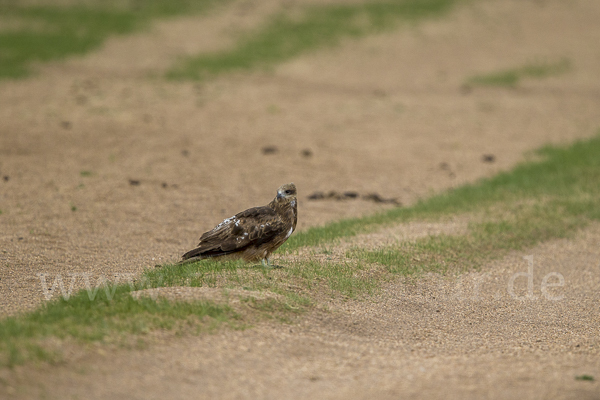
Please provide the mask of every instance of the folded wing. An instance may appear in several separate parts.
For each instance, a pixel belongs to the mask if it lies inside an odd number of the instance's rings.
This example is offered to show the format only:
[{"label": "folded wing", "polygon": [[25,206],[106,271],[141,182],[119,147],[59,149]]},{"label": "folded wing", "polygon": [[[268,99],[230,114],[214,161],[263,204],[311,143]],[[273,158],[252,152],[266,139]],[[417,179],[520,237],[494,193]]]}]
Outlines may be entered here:
[{"label": "folded wing", "polygon": [[203,234],[197,247],[183,255],[184,260],[192,258],[205,258],[222,256],[242,251],[251,246],[259,246],[268,242],[272,241],[280,235],[285,233],[285,225],[278,214],[271,207],[255,207],[239,213],[232,217],[226,219],[210,231]]}]

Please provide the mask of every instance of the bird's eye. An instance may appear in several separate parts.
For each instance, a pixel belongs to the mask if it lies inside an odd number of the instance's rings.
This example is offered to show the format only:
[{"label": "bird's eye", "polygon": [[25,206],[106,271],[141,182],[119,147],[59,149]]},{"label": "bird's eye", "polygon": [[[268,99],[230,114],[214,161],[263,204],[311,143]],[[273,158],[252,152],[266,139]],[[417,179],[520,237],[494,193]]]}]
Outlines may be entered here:
[{"label": "bird's eye", "polygon": [[291,195],[291,190],[285,190],[285,194],[289,195],[290,193]]}]

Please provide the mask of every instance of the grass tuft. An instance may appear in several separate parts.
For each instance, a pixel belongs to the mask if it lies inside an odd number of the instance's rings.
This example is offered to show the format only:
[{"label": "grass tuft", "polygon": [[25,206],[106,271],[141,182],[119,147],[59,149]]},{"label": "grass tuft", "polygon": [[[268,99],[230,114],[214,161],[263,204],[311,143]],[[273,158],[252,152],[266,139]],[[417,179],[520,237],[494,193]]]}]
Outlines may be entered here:
[{"label": "grass tuft", "polygon": [[515,87],[522,79],[529,78],[534,78],[538,79],[567,72],[571,66],[569,59],[563,59],[554,63],[535,63],[526,65],[522,67],[481,75],[477,75],[467,80],[466,86],[494,86]]},{"label": "grass tuft", "polygon": [[460,272],[480,267],[484,262],[501,257],[511,250],[521,250],[548,239],[568,237],[576,230],[586,225],[588,218],[584,215],[570,213],[555,203],[548,203],[546,207],[513,205],[516,212],[507,219],[498,219],[491,217],[488,221],[471,224],[468,235],[442,235],[432,236],[411,242],[404,242],[396,246],[373,250],[356,249],[349,253],[350,257],[369,263],[376,263],[386,266],[388,272],[403,275],[411,275],[429,272],[444,273],[450,270]]}]

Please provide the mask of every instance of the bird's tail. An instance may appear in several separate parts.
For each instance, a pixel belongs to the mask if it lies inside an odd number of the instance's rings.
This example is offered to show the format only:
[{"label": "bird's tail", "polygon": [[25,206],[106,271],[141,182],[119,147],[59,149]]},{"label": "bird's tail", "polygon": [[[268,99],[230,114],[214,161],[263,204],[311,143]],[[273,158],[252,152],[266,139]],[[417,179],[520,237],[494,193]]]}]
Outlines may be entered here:
[{"label": "bird's tail", "polygon": [[235,252],[236,251],[225,251],[218,249],[208,249],[199,247],[185,253],[182,257],[182,260],[177,264],[186,264],[184,263],[199,261],[205,259],[226,256]]},{"label": "bird's tail", "polygon": [[193,258],[204,259],[203,254],[206,250],[199,247],[198,247],[183,254],[182,259],[184,260],[188,260]]}]

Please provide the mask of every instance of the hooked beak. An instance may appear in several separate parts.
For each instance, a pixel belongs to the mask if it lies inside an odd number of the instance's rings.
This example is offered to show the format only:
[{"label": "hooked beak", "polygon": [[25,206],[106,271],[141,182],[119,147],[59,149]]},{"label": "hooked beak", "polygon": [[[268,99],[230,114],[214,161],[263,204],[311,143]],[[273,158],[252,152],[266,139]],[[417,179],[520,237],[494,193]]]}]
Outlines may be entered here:
[{"label": "hooked beak", "polygon": [[278,198],[276,199],[282,199],[284,197],[282,193],[278,192],[276,197]]}]

